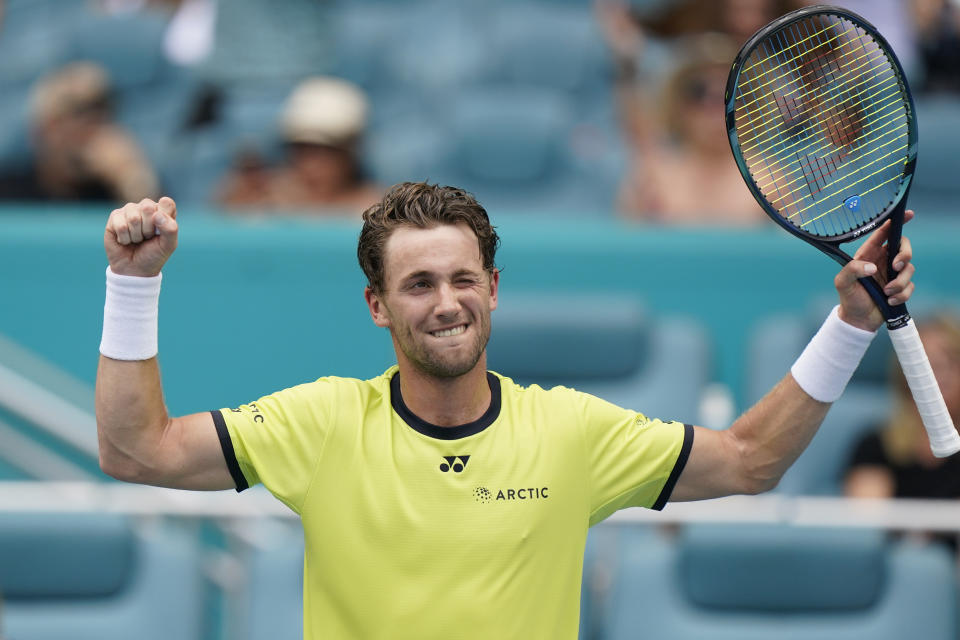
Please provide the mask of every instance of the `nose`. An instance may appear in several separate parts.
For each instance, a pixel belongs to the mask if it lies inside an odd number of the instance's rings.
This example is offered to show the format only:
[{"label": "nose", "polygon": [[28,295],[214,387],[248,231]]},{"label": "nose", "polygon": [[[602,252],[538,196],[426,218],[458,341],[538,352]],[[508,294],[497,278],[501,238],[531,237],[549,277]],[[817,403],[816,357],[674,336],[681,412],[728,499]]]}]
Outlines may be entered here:
[{"label": "nose", "polygon": [[454,316],[460,311],[460,304],[456,289],[448,283],[442,283],[437,290],[437,297],[435,309],[435,313],[439,316]]}]

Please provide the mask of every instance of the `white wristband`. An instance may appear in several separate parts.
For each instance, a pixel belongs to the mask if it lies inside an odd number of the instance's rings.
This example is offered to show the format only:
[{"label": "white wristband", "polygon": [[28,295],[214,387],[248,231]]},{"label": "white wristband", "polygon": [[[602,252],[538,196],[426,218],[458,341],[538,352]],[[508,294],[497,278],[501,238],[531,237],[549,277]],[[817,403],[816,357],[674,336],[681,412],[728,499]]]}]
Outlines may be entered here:
[{"label": "white wristband", "polygon": [[818,401],[832,403],[840,397],[870,344],[876,334],[853,326],[840,319],[838,313],[839,307],[834,307],[822,326],[793,365],[791,371],[792,376],[806,393]]},{"label": "white wristband", "polygon": [[108,266],[106,273],[106,293],[102,339],[99,352],[109,358],[120,360],[147,360],[158,354],[158,305],[162,274],[151,277],[140,277],[114,274]]}]

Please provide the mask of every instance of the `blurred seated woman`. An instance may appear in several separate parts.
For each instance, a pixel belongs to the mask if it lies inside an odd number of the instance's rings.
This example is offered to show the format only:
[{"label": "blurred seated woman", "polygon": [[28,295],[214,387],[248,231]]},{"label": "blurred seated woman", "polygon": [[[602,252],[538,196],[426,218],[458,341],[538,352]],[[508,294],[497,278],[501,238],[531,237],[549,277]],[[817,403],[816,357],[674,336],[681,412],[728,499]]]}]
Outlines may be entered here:
[{"label": "blurred seated woman", "polygon": [[754,225],[767,219],[745,184],[731,155],[723,116],[724,94],[728,70],[737,50],[727,36],[719,34],[705,34],[693,37],[685,48],[687,58],[667,79],[655,108],[650,96],[637,95],[638,88],[627,88],[621,102],[631,149],[630,165],[622,181],[618,198],[618,209],[625,218],[672,224]]},{"label": "blurred seated woman", "polygon": [[82,61],[69,63],[38,81],[31,97],[31,136],[33,164],[21,171],[0,176],[0,198],[19,200],[55,200],[129,202],[159,196],[158,176],[134,136],[115,121],[111,88],[107,73],[97,64]]}]

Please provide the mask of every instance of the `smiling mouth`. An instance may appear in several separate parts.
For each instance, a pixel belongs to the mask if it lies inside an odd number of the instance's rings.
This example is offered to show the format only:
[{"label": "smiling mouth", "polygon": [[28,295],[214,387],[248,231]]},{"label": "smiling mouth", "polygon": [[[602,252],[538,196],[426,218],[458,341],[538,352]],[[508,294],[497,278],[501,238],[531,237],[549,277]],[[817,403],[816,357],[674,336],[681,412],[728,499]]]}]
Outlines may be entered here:
[{"label": "smiling mouth", "polygon": [[448,329],[437,331],[433,331],[429,333],[435,337],[447,337],[456,336],[461,334],[466,331],[467,325],[459,325],[459,326]]}]

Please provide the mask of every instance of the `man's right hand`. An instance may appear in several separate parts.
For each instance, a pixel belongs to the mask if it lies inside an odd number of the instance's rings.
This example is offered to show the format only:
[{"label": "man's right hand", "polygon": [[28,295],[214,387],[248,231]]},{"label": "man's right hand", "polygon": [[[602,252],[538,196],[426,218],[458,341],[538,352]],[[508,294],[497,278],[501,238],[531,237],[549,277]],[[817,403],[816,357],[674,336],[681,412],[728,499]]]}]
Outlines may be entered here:
[{"label": "man's right hand", "polygon": [[162,197],[157,202],[146,198],[138,203],[130,203],[112,212],[107,223],[104,236],[104,246],[111,269],[115,274],[146,277],[156,276],[177,247],[178,228],[175,203],[170,197]]}]

